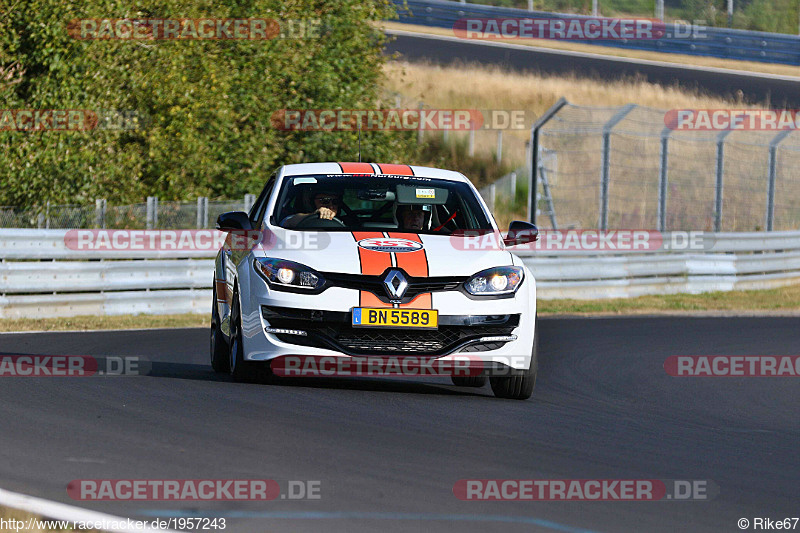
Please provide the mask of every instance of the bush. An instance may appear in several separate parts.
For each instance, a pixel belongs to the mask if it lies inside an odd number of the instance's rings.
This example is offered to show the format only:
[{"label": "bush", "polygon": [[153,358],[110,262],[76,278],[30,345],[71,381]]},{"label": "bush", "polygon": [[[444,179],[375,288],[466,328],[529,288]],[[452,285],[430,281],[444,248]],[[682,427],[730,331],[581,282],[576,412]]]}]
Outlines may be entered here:
[{"label": "bush", "polygon": [[[384,35],[369,23],[394,15],[390,1],[330,0],[299,0],[289,3],[278,0],[245,0],[225,5],[209,0],[149,0],[128,4],[114,0],[78,3],[67,0],[18,0],[0,23],[0,109],[84,109],[131,110],[146,118],[144,127],[138,131],[34,132],[0,131],[0,204],[26,206],[45,203],[89,203],[101,196],[116,204],[137,202],[149,194],[168,200],[190,199],[198,195],[239,198],[245,192],[258,192],[274,167],[286,163],[323,160],[353,160],[357,152],[357,137],[354,133],[280,132],[270,126],[271,113],[279,109],[369,108],[375,105],[380,83]],[[67,22],[77,18],[197,18],[201,17],[299,19],[322,19],[326,25],[322,39],[165,41],[78,40],[68,36]],[[363,140],[365,151],[374,159],[388,162],[405,160],[415,150],[413,134],[366,134]]]}]

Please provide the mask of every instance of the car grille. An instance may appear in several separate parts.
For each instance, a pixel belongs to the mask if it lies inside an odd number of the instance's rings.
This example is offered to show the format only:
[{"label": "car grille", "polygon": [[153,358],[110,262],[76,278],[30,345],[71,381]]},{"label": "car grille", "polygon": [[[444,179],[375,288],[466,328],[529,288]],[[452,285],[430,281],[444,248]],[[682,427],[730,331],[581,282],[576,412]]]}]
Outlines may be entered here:
[{"label": "car grille", "polygon": [[[272,328],[300,329],[307,332],[306,336],[286,334],[274,334],[282,342],[298,345],[330,349],[351,355],[394,355],[405,354],[446,355],[465,342],[487,336],[510,335],[519,322],[519,315],[508,315],[503,325],[444,325],[435,330],[401,330],[385,328],[355,328],[350,324],[350,313],[265,307],[263,313]],[[463,351],[472,352],[498,349],[506,343],[501,341],[468,345]]]},{"label": "car grille", "polygon": [[[321,272],[322,276],[330,286],[369,291],[385,302],[389,302],[383,282],[386,273],[376,276],[372,275],[350,274],[333,273]],[[409,302],[419,295],[425,293],[458,290],[461,284],[466,281],[469,277],[420,277],[416,278],[406,275],[408,284],[402,303]]]},{"label": "car grille", "polygon": [[354,330],[339,334],[336,339],[339,344],[350,351],[356,352],[397,353],[404,352],[429,354],[439,352],[443,350],[450,345],[458,342],[460,338],[459,333],[451,329],[427,332],[398,330],[390,331],[370,330],[360,331]]}]

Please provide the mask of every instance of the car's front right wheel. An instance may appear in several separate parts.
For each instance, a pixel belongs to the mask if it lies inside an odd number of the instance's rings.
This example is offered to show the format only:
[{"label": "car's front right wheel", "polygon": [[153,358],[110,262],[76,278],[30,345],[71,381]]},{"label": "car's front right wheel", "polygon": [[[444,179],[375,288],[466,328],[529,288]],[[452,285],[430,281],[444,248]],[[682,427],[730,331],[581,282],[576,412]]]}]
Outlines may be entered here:
[{"label": "car's front right wheel", "polygon": [[216,288],[216,282],[213,290],[212,313],[210,339],[210,353],[211,365],[214,371],[218,373],[226,373],[230,372],[229,361],[229,348],[220,327],[220,320],[218,310],[218,306]]},{"label": "car's front right wheel", "polygon": [[534,339],[532,349],[530,365],[528,369],[518,374],[506,377],[490,377],[489,379],[491,388],[497,398],[524,400],[530,398],[534,389],[538,372],[538,316],[535,321]]},{"label": "car's front right wheel", "polygon": [[244,353],[242,339],[241,313],[238,289],[234,289],[230,317],[230,326],[229,361],[229,367],[230,375],[237,381],[245,381],[253,378],[251,365],[244,360]]}]

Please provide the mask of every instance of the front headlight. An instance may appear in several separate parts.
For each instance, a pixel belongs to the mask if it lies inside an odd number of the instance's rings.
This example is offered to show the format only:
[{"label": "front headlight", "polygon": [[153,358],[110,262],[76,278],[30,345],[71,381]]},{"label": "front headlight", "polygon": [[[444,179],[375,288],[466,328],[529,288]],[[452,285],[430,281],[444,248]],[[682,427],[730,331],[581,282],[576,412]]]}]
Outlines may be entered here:
[{"label": "front headlight", "polygon": [[477,296],[491,296],[515,293],[521,284],[525,273],[521,267],[511,266],[488,268],[474,275],[464,283],[464,288],[469,294]]},{"label": "front headlight", "polygon": [[317,289],[323,286],[325,282],[324,278],[316,271],[302,264],[282,259],[268,258],[258,258],[254,260],[255,270],[269,283],[271,287],[278,289],[285,288],[291,288],[312,290]]}]

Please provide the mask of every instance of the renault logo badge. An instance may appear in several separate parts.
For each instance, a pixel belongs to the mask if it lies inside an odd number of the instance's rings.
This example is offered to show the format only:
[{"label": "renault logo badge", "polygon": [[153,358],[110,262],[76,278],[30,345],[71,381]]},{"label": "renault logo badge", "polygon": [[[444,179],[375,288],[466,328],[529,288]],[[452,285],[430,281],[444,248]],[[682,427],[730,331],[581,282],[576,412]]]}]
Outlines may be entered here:
[{"label": "renault logo badge", "polygon": [[387,275],[383,281],[386,291],[390,298],[397,299],[402,299],[408,286],[408,282],[403,273],[398,270],[391,270]]}]

